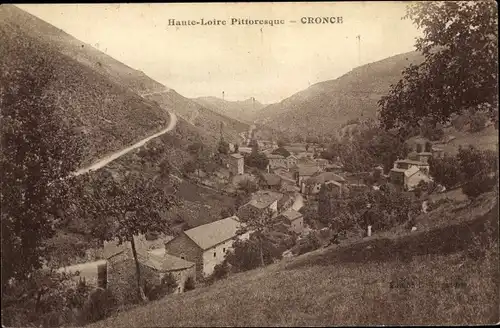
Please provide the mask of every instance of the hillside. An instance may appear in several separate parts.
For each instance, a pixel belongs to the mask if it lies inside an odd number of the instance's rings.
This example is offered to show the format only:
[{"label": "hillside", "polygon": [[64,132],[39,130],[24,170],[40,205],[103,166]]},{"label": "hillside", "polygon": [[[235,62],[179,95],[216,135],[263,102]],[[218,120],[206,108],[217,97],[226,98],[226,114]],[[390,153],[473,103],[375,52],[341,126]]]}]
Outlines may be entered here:
[{"label": "hillside", "polygon": [[255,120],[260,110],[266,106],[256,100],[254,101],[250,98],[243,101],[229,101],[225,100],[215,97],[200,97],[192,99],[201,105],[206,107],[218,113],[240,121],[251,123]]},{"label": "hillside", "polygon": [[[247,130],[246,126],[211,111],[184,97],[173,90],[150,78],[141,71],[132,68],[122,63],[46,22],[12,5],[2,5],[0,9],[1,24],[6,28],[5,33],[13,38],[13,31],[17,32],[19,38],[29,37],[35,40],[37,44],[43,44],[53,52],[57,52],[57,56],[64,56],[67,63],[68,59],[77,63],[81,70],[92,71],[94,75],[102,75],[96,78],[100,82],[94,88],[103,94],[92,98],[96,103],[91,105],[95,107],[104,102],[103,95],[107,93],[107,85],[100,86],[100,84],[108,84],[120,87],[120,92],[135,93],[135,97],[142,96],[150,101],[141,101],[149,104],[164,117],[168,118],[164,110],[173,111],[186,120],[203,128],[213,139],[220,135],[220,121],[225,125],[227,138],[233,141],[239,141],[238,133]],[[149,111],[137,109],[138,117],[134,117],[135,121],[150,120]],[[158,101],[159,105],[153,105],[153,101]],[[116,130],[124,131],[124,129],[116,127]],[[113,121],[113,119],[105,116],[104,118]],[[74,74],[73,79],[80,75]],[[114,130],[114,127],[107,127]]]},{"label": "hillside", "polygon": [[434,218],[441,217],[444,211],[438,209],[419,218],[424,227],[417,232],[407,232],[391,237],[375,235],[355,243],[328,247],[294,258],[286,259],[267,267],[240,273],[206,287],[200,287],[184,294],[171,295],[161,300],[140,306],[93,324],[88,327],[228,326],[320,326],[345,325],[429,325],[483,324],[498,322],[498,207],[495,193],[486,194],[471,205],[467,200],[444,208],[452,221],[434,224]]},{"label": "hillside", "polygon": [[0,61],[2,69],[2,74],[5,78],[2,83],[9,83],[8,76],[16,73],[19,68],[30,69],[36,69],[39,61],[44,60],[46,69],[49,64],[54,76],[48,81],[44,91],[45,96],[55,98],[61,121],[70,126],[90,142],[86,156],[87,162],[139,140],[168,125],[169,114],[153,102],[144,99],[136,93],[65,54],[55,43],[51,42],[50,34],[45,38],[40,37],[38,33],[44,33],[32,25],[33,29],[23,23],[23,18],[32,19],[30,15],[12,6],[1,5],[0,10]]},{"label": "hillside", "polygon": [[264,108],[259,112],[257,121],[292,135],[322,135],[329,134],[348,120],[360,118],[364,119],[376,117],[377,107],[377,101],[388,91],[391,84],[395,83],[400,79],[402,71],[407,65],[421,62],[424,58],[416,52],[410,52],[391,57],[380,61],[361,66],[336,79],[318,83],[285,99],[279,103],[270,105]]},{"label": "hillside", "polygon": [[162,92],[156,92],[145,95],[145,98],[157,102],[163,109],[171,108],[188,122],[198,127],[202,134],[206,134],[208,139],[212,144],[220,138],[221,123],[224,138],[230,142],[237,143],[241,143],[240,133],[248,130],[248,124],[239,121],[211,110],[203,106],[192,100],[186,98],[180,95],[174,90],[169,89]]}]

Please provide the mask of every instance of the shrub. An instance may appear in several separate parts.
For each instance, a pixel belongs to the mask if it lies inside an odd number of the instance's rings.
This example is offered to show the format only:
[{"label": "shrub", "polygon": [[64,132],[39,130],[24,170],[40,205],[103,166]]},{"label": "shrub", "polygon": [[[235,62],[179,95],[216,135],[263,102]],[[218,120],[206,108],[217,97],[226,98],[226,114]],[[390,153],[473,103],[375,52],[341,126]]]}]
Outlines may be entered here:
[{"label": "shrub", "polygon": [[299,241],[298,246],[294,247],[293,252],[297,255],[299,255],[307,253],[317,249],[321,247],[321,242],[319,238],[314,233],[310,233],[307,237]]},{"label": "shrub", "polygon": [[460,180],[460,164],[455,157],[448,156],[443,158],[429,158],[430,173],[436,183],[438,183],[444,186],[449,189],[455,186]]},{"label": "shrub", "polygon": [[117,303],[111,292],[108,290],[98,289],[91,293],[89,298],[85,304],[83,308],[82,314],[84,318],[85,322],[89,323],[104,319],[111,314]]},{"label": "shrub", "polygon": [[195,282],[193,278],[192,277],[188,277],[188,278],[185,282],[184,287],[184,291],[188,291],[196,289],[195,288]]},{"label": "shrub", "polygon": [[145,285],[144,292],[146,296],[149,300],[157,300],[162,298],[169,294],[173,293],[178,286],[177,282],[174,277],[170,272],[162,278],[160,284],[152,284],[146,283]]},{"label": "shrub", "polygon": [[496,181],[494,177],[490,177],[485,175],[480,174],[475,176],[469,181],[465,183],[462,187],[464,194],[471,198],[475,198],[484,193],[493,190],[496,184]]},{"label": "shrub", "polygon": [[477,112],[472,115],[472,116],[470,120],[470,130],[473,132],[478,132],[484,129],[486,125],[486,123],[488,119],[487,114],[482,112]]}]

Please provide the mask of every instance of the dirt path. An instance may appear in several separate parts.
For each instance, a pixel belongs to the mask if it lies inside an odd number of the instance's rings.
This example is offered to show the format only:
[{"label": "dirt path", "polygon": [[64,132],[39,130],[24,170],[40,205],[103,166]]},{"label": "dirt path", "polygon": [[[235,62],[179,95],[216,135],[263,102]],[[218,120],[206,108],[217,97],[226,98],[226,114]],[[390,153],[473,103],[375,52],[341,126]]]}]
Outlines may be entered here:
[{"label": "dirt path", "polygon": [[107,165],[107,164],[137,148],[141,147],[149,141],[170,131],[174,129],[176,125],[177,121],[177,117],[175,113],[170,112],[170,122],[166,128],[130,146],[106,156],[98,161],[87,167],[81,169],[73,173],[74,176],[76,176],[97,170]]}]

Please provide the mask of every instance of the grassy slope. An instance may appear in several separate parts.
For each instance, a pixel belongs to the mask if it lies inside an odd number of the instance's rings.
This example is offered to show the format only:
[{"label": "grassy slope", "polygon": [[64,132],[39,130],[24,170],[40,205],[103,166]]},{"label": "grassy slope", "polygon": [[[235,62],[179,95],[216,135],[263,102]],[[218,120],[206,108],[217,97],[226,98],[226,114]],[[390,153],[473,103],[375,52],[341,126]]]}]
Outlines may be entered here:
[{"label": "grassy slope", "polygon": [[[92,325],[90,327],[175,326],[277,326],[403,324],[471,324],[498,322],[498,252],[494,252],[498,245],[491,247],[486,257],[477,257],[469,252],[476,243],[474,236],[482,235],[488,224],[495,229],[488,234],[493,238],[498,238],[498,205],[493,206],[495,195],[490,193],[469,207],[456,206],[452,224],[439,228],[439,224],[419,232],[393,238],[380,237],[365,240],[349,245],[341,245],[319,250],[260,269],[234,275],[209,287],[202,287],[182,295],[174,295],[131,310]],[[426,216],[428,223],[443,213],[437,211]],[[487,244],[478,244],[480,249]]]},{"label": "grassy slope", "polygon": [[381,96],[387,93],[391,84],[398,81],[405,66],[411,63],[418,63],[423,59],[416,51],[398,55],[376,62],[361,66],[334,80],[321,82],[293,95],[279,103],[267,106],[259,112],[259,121],[267,123],[272,127],[294,134],[322,134],[329,133],[350,119],[361,118],[375,118],[377,109],[377,102]]}]

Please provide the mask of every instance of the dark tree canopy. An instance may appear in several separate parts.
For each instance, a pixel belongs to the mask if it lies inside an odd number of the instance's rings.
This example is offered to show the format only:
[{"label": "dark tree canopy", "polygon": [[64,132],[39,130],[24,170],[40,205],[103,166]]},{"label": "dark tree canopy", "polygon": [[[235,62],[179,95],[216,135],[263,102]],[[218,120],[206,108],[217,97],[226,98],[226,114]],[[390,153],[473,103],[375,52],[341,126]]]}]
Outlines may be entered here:
[{"label": "dark tree canopy", "polygon": [[1,135],[0,169],[2,173],[1,186],[2,270],[2,287],[11,278],[22,280],[41,267],[46,253],[43,249],[45,240],[51,237],[54,231],[53,225],[56,219],[63,215],[62,210],[68,206],[68,191],[71,185],[71,179],[62,180],[78,167],[83,157],[85,146],[68,125],[64,124],[58,115],[55,97],[47,88],[55,77],[53,63],[50,58],[43,58],[35,56],[19,58],[15,66],[1,65],[0,90],[3,90],[0,121],[2,122]]},{"label": "dark tree canopy", "polygon": [[497,7],[494,1],[445,1],[416,2],[408,6],[406,18],[411,19],[417,27],[423,30],[423,37],[416,40],[416,49],[424,55],[425,60],[420,65],[411,65],[403,71],[403,78],[379,101],[381,122],[386,129],[418,126],[422,118],[429,118],[438,123],[446,123],[452,114],[459,114],[467,110],[480,110],[489,112],[492,118],[496,121],[498,101],[497,79],[498,51]]}]

